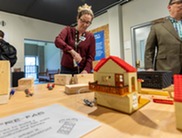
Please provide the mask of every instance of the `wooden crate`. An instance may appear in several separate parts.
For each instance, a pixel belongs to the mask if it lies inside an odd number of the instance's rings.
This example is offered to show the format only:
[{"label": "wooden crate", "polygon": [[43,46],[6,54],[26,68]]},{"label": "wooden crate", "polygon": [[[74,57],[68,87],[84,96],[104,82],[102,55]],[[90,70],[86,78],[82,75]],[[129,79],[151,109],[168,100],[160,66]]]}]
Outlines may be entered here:
[{"label": "wooden crate", "polygon": [[106,93],[102,92],[95,92],[95,96],[96,102],[99,106],[100,105],[116,110],[126,113],[130,114],[138,109],[138,96],[137,92],[133,92],[129,94],[128,94],[125,96],[121,96],[113,94]]},{"label": "wooden crate", "polygon": [[79,84],[82,84],[87,83],[88,85],[89,82],[93,82],[94,81],[93,74],[89,73],[91,74],[79,74],[75,75],[75,79],[77,82],[75,83]]},{"label": "wooden crate", "polygon": [[3,104],[8,103],[9,99],[10,87],[10,65],[9,61],[2,60],[1,62],[0,60],[0,104]]},{"label": "wooden crate", "polygon": [[54,76],[54,83],[57,85],[64,85],[62,86],[66,85],[70,84],[70,83],[72,76],[71,74],[57,74],[55,75]]},{"label": "wooden crate", "polygon": [[19,91],[23,90],[28,89],[32,90],[33,88],[34,82],[34,78],[22,78],[18,80],[18,86],[17,90],[21,90]]},{"label": "wooden crate", "polygon": [[182,114],[182,102],[174,102],[175,104],[175,109],[176,123],[176,128],[182,130],[182,118],[181,120]]},{"label": "wooden crate", "polygon": [[70,85],[65,85],[65,93],[70,94],[77,94],[85,92],[89,92],[90,91],[89,88],[88,84],[74,84]]}]

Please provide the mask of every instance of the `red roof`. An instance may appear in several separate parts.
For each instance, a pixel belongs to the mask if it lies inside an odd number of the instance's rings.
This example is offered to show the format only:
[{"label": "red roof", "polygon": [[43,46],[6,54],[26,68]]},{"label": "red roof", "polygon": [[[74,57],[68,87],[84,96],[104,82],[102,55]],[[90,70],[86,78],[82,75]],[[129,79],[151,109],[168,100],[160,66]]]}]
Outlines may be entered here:
[{"label": "red roof", "polygon": [[100,60],[98,64],[95,66],[94,71],[95,71],[97,72],[108,60],[112,60],[122,68],[128,72],[136,72],[137,70],[137,69],[130,65],[126,62],[120,58],[115,56],[109,56],[108,58],[104,58]]}]

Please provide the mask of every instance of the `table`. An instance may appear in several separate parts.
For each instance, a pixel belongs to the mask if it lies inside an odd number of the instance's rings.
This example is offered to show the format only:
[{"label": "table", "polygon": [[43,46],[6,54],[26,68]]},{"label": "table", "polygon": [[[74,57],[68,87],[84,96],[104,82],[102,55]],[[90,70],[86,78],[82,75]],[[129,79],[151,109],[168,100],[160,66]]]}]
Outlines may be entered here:
[{"label": "table", "polygon": [[[91,107],[84,105],[82,100],[85,98],[90,100],[94,100],[94,92],[91,92],[79,94],[68,95],[64,93],[64,86],[55,85],[55,87],[53,90],[49,90],[46,88],[47,84],[38,84],[34,86],[34,97],[27,97],[23,91],[17,91],[14,96],[10,99],[8,104],[0,105],[0,117],[4,117],[23,112],[53,104],[58,104],[62,105],[82,114],[87,116],[102,123],[100,127],[85,135],[84,138],[132,138],[130,137],[139,138],[143,138],[147,137],[156,138],[182,138],[182,131],[176,129],[175,120],[174,109],[174,105],[163,104],[153,103],[152,101],[131,115],[126,114],[109,109],[104,107],[98,106]],[[141,95],[150,98],[151,98],[151,95]]]}]

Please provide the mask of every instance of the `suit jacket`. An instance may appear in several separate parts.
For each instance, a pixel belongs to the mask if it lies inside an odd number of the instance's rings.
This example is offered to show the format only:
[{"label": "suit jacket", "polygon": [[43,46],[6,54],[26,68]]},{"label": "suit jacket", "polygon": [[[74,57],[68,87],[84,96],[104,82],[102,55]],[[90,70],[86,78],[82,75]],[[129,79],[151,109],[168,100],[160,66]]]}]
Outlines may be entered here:
[{"label": "suit jacket", "polygon": [[[152,25],[151,30],[147,39],[146,47],[145,52],[145,68],[147,69],[151,68],[155,70],[164,70],[171,71],[175,74],[177,74],[181,72],[182,68],[182,41],[173,26],[169,19],[165,19],[159,23]],[[157,49],[157,53],[156,51]]]}]

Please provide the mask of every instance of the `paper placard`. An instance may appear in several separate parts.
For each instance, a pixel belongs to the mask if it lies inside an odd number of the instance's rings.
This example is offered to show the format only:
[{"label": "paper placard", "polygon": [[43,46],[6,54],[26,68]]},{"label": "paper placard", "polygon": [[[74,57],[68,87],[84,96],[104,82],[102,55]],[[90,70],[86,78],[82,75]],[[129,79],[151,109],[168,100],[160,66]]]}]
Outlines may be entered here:
[{"label": "paper placard", "polygon": [[85,116],[75,112],[67,108],[57,104],[56,104],[49,106],[29,111],[4,118],[0,119],[0,138],[78,138],[82,136],[92,130],[100,126],[100,123],[96,121]]}]

